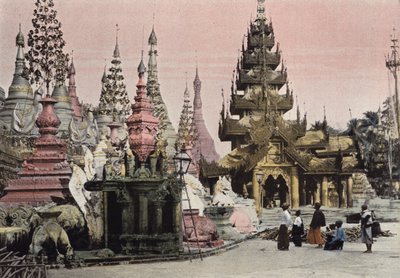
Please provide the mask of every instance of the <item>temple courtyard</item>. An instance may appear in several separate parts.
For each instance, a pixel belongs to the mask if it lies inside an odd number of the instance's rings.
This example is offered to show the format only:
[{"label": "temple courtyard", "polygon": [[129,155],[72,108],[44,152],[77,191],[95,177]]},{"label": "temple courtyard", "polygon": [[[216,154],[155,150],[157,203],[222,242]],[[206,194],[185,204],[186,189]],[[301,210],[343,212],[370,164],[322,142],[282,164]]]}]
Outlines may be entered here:
[{"label": "temple courtyard", "polygon": [[[399,260],[400,256],[400,222],[386,222],[398,215],[398,209],[389,209],[381,204],[389,200],[380,200],[375,203],[375,209],[378,219],[384,215],[381,225],[382,231],[390,230],[395,235],[391,237],[378,237],[374,243],[372,254],[362,254],[366,246],[359,241],[355,242],[346,242],[342,251],[325,251],[317,248],[313,245],[305,244],[299,248],[291,244],[289,251],[278,251],[276,241],[264,240],[258,237],[238,244],[237,248],[208,257],[203,260],[162,262],[141,264],[128,264],[112,266],[101,266],[72,269],[54,269],[49,271],[49,278],[80,277],[80,278],[93,277],[99,278],[104,277],[120,278],[125,277],[342,277],[398,277],[400,270]],[[337,219],[343,219],[344,214],[350,212],[357,212],[357,207],[349,210],[343,209],[324,209],[328,224]],[[271,219],[269,223],[262,223],[267,227],[273,227],[278,223],[280,208],[264,210],[263,219]],[[309,224],[312,211],[312,207],[302,207],[304,224]],[[344,228],[356,225],[344,223]]]}]

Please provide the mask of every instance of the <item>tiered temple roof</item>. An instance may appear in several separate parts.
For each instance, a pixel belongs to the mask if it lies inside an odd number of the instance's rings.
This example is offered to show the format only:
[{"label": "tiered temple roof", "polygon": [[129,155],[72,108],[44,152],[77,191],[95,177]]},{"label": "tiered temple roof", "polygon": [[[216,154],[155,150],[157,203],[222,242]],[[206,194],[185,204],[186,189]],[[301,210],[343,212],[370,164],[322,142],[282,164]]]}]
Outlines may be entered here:
[{"label": "tiered temple roof", "polygon": [[[274,117],[285,136],[295,140],[305,134],[306,124],[306,119],[292,123],[287,122],[283,120],[282,115],[293,108],[293,91],[290,90],[287,77],[287,70],[281,58],[281,52],[279,48],[279,44],[275,45],[275,38],[272,23],[268,21],[264,14],[265,10],[261,2],[259,2],[255,21],[251,23],[247,33],[247,44],[242,43],[242,52],[241,56],[238,60],[232,81],[229,113],[222,113],[222,119],[219,129],[219,136],[222,141],[232,141],[232,150],[247,143],[248,133],[250,127],[249,123],[250,119],[255,120],[259,120],[264,117],[276,114]],[[279,90],[286,84],[286,89],[282,94]]]}]

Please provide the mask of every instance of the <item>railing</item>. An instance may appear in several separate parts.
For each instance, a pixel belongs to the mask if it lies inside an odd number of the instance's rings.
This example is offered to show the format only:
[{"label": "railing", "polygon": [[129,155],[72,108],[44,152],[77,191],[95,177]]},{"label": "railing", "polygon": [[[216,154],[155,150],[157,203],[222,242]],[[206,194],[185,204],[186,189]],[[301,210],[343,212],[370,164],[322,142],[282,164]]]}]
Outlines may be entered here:
[{"label": "railing", "polygon": [[10,262],[6,263],[2,262],[0,264],[0,278],[46,278],[47,276],[46,266],[43,264],[28,264],[12,265],[8,265],[12,263]]},{"label": "railing", "polygon": [[17,256],[15,252],[11,251],[7,251],[7,247],[0,248],[0,278],[46,278],[47,276],[46,266],[43,264],[35,264],[30,257],[24,256],[21,257]]}]

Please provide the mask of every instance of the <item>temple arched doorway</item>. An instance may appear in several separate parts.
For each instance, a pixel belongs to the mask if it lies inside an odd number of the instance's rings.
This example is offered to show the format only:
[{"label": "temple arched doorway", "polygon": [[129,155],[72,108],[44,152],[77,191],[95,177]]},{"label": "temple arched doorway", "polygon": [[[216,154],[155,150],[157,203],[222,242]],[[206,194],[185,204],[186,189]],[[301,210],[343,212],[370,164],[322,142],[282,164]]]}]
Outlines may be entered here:
[{"label": "temple arched doorway", "polygon": [[283,176],[279,175],[276,179],[270,174],[265,181],[262,186],[263,206],[264,208],[280,207],[283,203],[287,202],[289,190],[287,183]]}]

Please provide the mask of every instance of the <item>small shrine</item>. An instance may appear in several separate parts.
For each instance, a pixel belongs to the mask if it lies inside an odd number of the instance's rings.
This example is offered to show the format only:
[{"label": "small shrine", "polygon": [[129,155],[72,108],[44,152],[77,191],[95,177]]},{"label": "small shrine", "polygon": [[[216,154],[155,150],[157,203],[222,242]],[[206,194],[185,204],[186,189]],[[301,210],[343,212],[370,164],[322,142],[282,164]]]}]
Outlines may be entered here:
[{"label": "small shrine", "polygon": [[66,145],[64,141],[56,136],[61,122],[55,113],[53,107],[56,101],[48,95],[40,101],[43,106],[43,110],[37,119],[36,124],[39,128],[40,136],[35,140],[36,151],[23,162],[22,167],[18,174],[20,178],[7,181],[8,185],[5,189],[5,195],[0,199],[0,203],[38,205],[52,202],[52,197],[65,198],[69,193],[68,184],[72,173],[69,165],[67,161]]},{"label": "small shrine", "polygon": [[[142,59],[138,67],[139,79],[137,83],[137,94],[135,98],[135,102],[132,106],[132,113],[126,121],[128,127],[130,148],[135,157],[134,161],[125,160],[126,176],[118,176],[108,172],[114,169],[106,167],[106,176],[104,180],[88,181],[84,187],[89,190],[100,190],[104,192],[105,246],[115,251],[130,254],[156,253],[160,254],[169,253],[178,253],[181,245],[181,188],[175,176],[167,176],[164,170],[166,161],[165,157],[152,155],[157,147],[155,137],[157,132],[158,120],[153,114],[153,106],[146,94],[146,88],[144,77],[146,69]],[[112,131],[116,127],[112,125]]]}]

